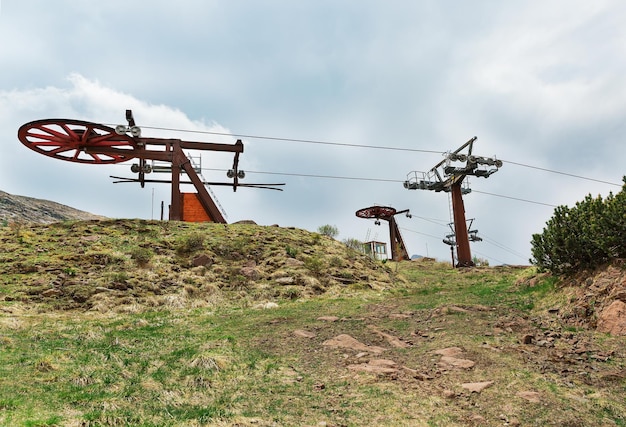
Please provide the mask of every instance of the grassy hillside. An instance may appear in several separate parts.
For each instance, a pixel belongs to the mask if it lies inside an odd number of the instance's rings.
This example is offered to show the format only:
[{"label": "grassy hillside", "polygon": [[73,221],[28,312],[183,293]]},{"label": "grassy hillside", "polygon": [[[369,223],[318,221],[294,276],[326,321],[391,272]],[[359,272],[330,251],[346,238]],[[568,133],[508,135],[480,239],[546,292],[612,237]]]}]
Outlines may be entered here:
[{"label": "grassy hillside", "polygon": [[104,217],[82,211],[51,201],[22,196],[14,195],[0,191],[0,223],[5,225],[9,222],[50,223],[68,220],[81,220],[104,219]]},{"label": "grassy hillside", "polygon": [[626,426],[626,352],[623,339],[560,323],[559,308],[567,304],[571,296],[556,288],[554,278],[534,276],[532,269],[509,268],[451,269],[445,264],[430,262],[377,263],[329,238],[301,230],[254,226],[135,221],[92,221],[0,228],[0,426],[108,426],[112,425],[175,426],[213,425],[218,426],[432,426],[501,425]]}]

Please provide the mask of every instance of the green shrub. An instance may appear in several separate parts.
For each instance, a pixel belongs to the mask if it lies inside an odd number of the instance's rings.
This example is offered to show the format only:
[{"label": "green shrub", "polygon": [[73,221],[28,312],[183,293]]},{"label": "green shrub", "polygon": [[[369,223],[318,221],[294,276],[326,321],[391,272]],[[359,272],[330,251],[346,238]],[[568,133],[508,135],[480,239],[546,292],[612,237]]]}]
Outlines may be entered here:
[{"label": "green shrub", "polygon": [[319,275],[323,272],[326,267],[324,260],[318,256],[310,256],[304,260],[305,267],[315,275]]},{"label": "green shrub", "polygon": [[355,238],[349,238],[343,240],[344,246],[345,244],[348,248],[361,252],[365,251],[364,250],[363,242]]},{"label": "green shrub", "polygon": [[204,248],[205,240],[205,236],[199,233],[192,233],[182,238],[178,245],[176,249],[177,254],[182,255],[187,255]]},{"label": "green shrub", "polygon": [[132,259],[140,266],[144,266],[149,263],[153,255],[152,251],[146,248],[141,247],[137,247],[132,249],[130,254]]},{"label": "green shrub", "polygon": [[286,255],[292,258],[296,258],[298,251],[297,249],[287,245],[285,249],[286,249]]},{"label": "green shrub", "polygon": [[531,262],[544,272],[546,270],[556,274],[567,274],[583,269],[595,268],[614,259],[626,257],[626,177],[623,177],[624,185],[621,192],[614,196],[611,192],[605,200],[600,196],[593,198],[590,194],[581,202],[577,202],[574,207],[560,206],[555,209],[553,216],[546,224],[541,234],[533,234],[532,239],[532,257]]},{"label": "green shrub", "polygon": [[326,225],[320,226],[318,229],[318,233],[329,237],[334,238],[339,234],[338,228],[336,226],[330,225]]}]

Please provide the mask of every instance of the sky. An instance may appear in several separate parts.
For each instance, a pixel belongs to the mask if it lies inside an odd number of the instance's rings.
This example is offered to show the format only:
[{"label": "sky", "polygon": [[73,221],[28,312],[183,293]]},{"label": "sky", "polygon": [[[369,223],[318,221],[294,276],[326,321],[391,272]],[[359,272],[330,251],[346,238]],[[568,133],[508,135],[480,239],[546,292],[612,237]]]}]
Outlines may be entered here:
[{"label": "sky", "polygon": [[[140,1],[0,0],[0,190],[13,194],[46,199],[108,217],[160,219],[160,203],[170,204],[170,187],[166,184],[114,184],[111,175],[133,177],[131,162],[112,165],[78,164],[42,155],[26,148],[17,138],[18,127],[31,121],[50,118],[84,120],[112,127],[125,123],[125,110],[131,109],[144,137],[175,138],[187,141],[233,143],[240,137],[245,145],[239,162],[247,183],[285,183],[284,191],[212,186],[213,191],[230,223],[246,219],[264,225],[292,226],[313,231],[326,224],[337,226],[339,239],[388,240],[388,226],[354,216],[357,210],[377,204],[410,210],[412,217],[396,216],[408,252],[450,261],[450,248],[441,241],[450,231],[449,194],[403,188],[403,183],[411,171],[427,171],[475,135],[473,153],[503,160],[503,167],[488,178],[470,178],[471,193],[464,196],[466,216],[484,241],[471,243],[472,254],[495,264],[529,264],[532,233],[540,233],[558,205],[572,206],[589,194],[606,196],[621,191],[626,147],[626,3],[619,0],[439,1],[216,0]],[[229,182],[225,172],[232,164],[231,153],[194,152],[202,157],[203,177],[209,181]]]}]

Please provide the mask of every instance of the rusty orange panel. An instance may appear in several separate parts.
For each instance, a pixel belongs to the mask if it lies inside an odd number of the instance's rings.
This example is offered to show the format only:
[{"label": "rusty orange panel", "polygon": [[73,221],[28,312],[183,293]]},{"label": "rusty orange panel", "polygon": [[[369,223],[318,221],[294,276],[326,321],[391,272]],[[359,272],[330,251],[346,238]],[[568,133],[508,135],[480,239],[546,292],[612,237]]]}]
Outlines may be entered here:
[{"label": "rusty orange panel", "polygon": [[191,222],[214,222],[214,221],[205,210],[202,205],[200,201],[197,193],[181,193],[182,217],[182,221]]}]

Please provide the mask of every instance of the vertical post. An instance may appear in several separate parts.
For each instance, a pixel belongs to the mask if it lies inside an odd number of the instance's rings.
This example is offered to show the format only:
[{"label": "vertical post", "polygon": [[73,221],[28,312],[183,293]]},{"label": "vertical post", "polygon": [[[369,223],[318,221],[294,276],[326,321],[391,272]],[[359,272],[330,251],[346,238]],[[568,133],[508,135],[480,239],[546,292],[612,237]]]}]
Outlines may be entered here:
[{"label": "vertical post", "polygon": [[[180,187],[180,166],[177,159],[174,157],[172,160],[172,184],[171,201],[170,214],[169,216],[170,220],[178,221],[182,220],[181,198]],[[177,145],[176,147],[168,146],[168,151],[175,151],[181,148]]]},{"label": "vertical post", "polygon": [[389,220],[390,234],[391,249],[392,259],[395,261],[409,260],[408,252],[405,247],[397,224],[394,216],[391,216]]},{"label": "vertical post", "polygon": [[395,221],[393,215],[389,220],[390,235],[391,255],[391,259],[394,261],[400,261],[400,253],[399,255],[396,233]]},{"label": "vertical post", "polygon": [[470,248],[465,215],[464,203],[462,197],[462,190],[461,188],[462,180],[459,180],[451,185],[451,191],[453,210],[455,233],[455,237],[457,248],[457,259],[458,257],[457,267],[468,267],[473,265]]}]

